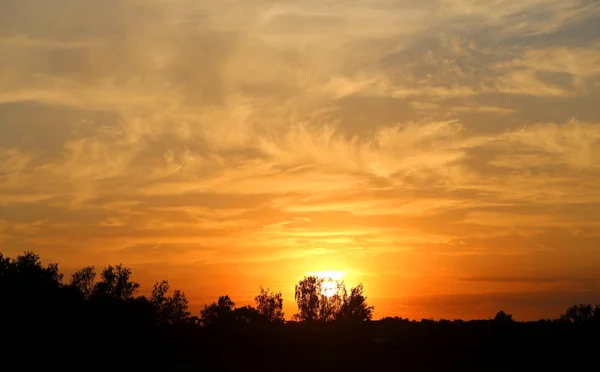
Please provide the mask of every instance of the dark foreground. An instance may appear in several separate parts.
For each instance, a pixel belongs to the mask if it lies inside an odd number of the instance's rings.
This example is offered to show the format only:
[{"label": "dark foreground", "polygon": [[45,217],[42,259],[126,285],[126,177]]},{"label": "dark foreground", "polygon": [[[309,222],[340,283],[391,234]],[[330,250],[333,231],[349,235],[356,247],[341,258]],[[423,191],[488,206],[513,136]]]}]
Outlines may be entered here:
[{"label": "dark foreground", "polygon": [[535,371],[583,368],[595,370],[598,366],[600,331],[597,326],[545,322],[500,324],[493,321],[453,322],[411,322],[400,320],[381,321],[355,325],[321,324],[290,324],[259,327],[237,325],[233,327],[221,326],[203,328],[193,325],[146,327],[130,322],[112,325],[101,322],[94,325],[88,324],[51,324],[16,324],[5,318],[3,336],[4,348],[1,371],[28,370],[35,367],[65,370],[93,370],[108,368],[116,370],[205,371],[219,370],[224,371],[302,371],[319,370],[373,371],[380,370],[422,371]]}]

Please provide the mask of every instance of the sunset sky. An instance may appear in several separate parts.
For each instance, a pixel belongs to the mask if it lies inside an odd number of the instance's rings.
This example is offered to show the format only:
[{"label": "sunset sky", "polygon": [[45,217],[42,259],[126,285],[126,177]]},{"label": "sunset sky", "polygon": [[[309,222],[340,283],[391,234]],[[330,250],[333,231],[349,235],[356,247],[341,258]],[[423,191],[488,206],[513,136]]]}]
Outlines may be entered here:
[{"label": "sunset sky", "polygon": [[261,285],[283,293],[287,317],[295,313],[294,284],[308,272],[340,271],[349,285],[363,282],[369,303],[376,307],[375,317],[444,318],[489,318],[502,308],[519,320],[556,317],[573,303],[600,303],[600,2],[591,0],[0,0],[0,251],[12,258],[25,250],[35,250],[45,262],[57,262],[66,276],[85,265],[125,264],[147,294],[155,280],[166,279],[186,293],[194,314],[205,304],[226,293],[238,304],[251,303]]}]

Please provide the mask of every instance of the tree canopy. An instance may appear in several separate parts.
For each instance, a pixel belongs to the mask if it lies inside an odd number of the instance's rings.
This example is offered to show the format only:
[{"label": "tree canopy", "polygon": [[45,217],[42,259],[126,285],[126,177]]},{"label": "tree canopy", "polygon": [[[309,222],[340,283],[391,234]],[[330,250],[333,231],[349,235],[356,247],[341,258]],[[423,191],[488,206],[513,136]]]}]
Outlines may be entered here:
[{"label": "tree canopy", "polygon": [[159,322],[170,323],[180,323],[186,321],[190,314],[188,310],[188,301],[184,293],[179,290],[174,290],[173,295],[168,297],[168,293],[170,288],[168,281],[164,280],[163,281],[155,283],[149,302],[154,306],[159,317]]},{"label": "tree canopy", "polygon": [[267,321],[274,323],[284,323],[283,301],[283,297],[281,292],[275,293],[269,292],[269,289],[264,289],[261,285],[260,289],[260,293],[255,297],[255,301],[257,305],[257,309],[259,314],[263,316]]},{"label": "tree canopy", "polygon": [[216,301],[209,305],[205,305],[204,309],[200,312],[200,325],[210,325],[217,324],[230,323],[235,317],[234,311],[235,303],[229,298],[230,297],[226,295],[221,297]]},{"label": "tree canopy", "polygon": [[131,269],[120,264],[115,266],[110,265],[101,272],[101,280],[95,284],[94,291],[94,295],[99,296],[104,296],[118,300],[124,300],[133,299],[135,294],[140,286],[140,284],[131,280]]},{"label": "tree canopy", "polygon": [[314,276],[306,276],[295,286],[295,297],[299,312],[295,315],[295,319],[302,321],[331,321],[335,320],[350,321],[366,321],[371,319],[374,308],[366,303],[366,298],[363,294],[363,288],[362,283],[351,289],[349,296],[343,281],[335,281],[331,279]]}]

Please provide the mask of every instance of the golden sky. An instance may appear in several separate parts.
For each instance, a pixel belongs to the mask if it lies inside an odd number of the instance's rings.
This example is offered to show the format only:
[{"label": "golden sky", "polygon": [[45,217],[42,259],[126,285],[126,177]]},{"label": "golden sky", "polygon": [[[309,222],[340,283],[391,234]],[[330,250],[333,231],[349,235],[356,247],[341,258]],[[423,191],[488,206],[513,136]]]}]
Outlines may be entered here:
[{"label": "golden sky", "polygon": [[575,302],[600,302],[600,4],[595,0],[107,0],[0,0],[0,251],[11,257],[30,248],[68,273],[83,266],[122,263],[131,267],[146,294],[155,280],[166,279],[186,293],[194,310],[226,293],[239,304],[250,303],[261,285],[283,291],[287,316],[294,314],[293,284],[307,272],[342,271],[348,284],[362,283],[377,316],[421,318],[488,318],[501,308],[522,320],[556,316]]}]

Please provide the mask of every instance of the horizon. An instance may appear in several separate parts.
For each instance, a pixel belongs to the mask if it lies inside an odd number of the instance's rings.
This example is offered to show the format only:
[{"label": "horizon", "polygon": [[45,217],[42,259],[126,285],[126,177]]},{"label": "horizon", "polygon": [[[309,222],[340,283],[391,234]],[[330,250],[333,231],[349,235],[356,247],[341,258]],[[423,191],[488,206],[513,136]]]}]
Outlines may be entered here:
[{"label": "horizon", "polygon": [[286,319],[296,312],[293,286],[307,273],[334,273],[350,287],[362,283],[375,319],[391,316],[414,319],[489,319],[502,309],[521,321],[555,318],[573,304],[598,303],[600,291],[600,2],[585,0],[430,0],[378,0],[366,3],[345,1],[187,0],[49,0],[42,2],[0,0],[0,251],[11,258],[31,249],[46,263],[57,262],[65,277],[89,264],[99,268],[120,263],[131,268],[142,294],[149,294],[155,281],[164,279],[187,295],[193,314],[225,293],[238,305],[251,304],[261,285],[283,294]]},{"label": "horizon", "polygon": [[[505,311],[516,321],[522,322],[559,319],[564,313],[566,308],[571,306],[594,303],[600,297],[595,293],[586,293],[589,302],[583,302],[576,300],[583,297],[578,294],[574,294],[572,303],[565,307],[562,303],[557,303],[550,307],[545,307],[538,317],[521,317],[519,312],[513,313],[512,309],[519,308],[528,296],[540,296],[540,292],[529,292],[519,293],[516,297],[512,294],[500,293],[486,293],[481,297],[506,297],[504,302],[477,301],[477,296],[469,295],[414,296],[408,297],[371,298],[366,288],[366,300],[371,305],[376,305],[373,312],[373,321],[381,320],[388,317],[397,317],[411,321],[432,320],[461,320],[468,321],[487,320],[492,319],[500,311]],[[200,301],[197,297],[187,295],[185,288],[176,287],[171,284],[171,288],[183,291],[189,301],[189,309],[192,316],[196,316],[207,306],[214,302],[221,296],[228,295],[237,307],[257,305],[254,298],[262,287],[275,293],[279,292],[283,294],[283,309],[286,321],[292,321],[293,315],[297,314],[298,308],[294,299],[293,290],[289,291],[259,285],[252,297],[238,297],[229,293],[215,293],[211,296],[205,295]],[[326,280],[332,280],[344,286],[348,291],[360,283],[351,284],[345,281],[345,272],[325,271],[323,272],[309,272],[297,277],[297,281],[293,283],[292,287],[305,277],[312,276]],[[458,305],[458,309],[447,311],[441,316],[435,317],[436,311],[427,308],[427,303],[434,308],[444,303]],[[141,285],[136,294],[141,296],[150,297],[152,286],[166,278],[157,278],[147,286]],[[62,281],[65,285],[69,284],[72,272],[61,271],[61,265],[57,263],[60,271],[64,276]],[[377,306],[383,306],[386,310],[386,301],[388,306],[397,309],[400,303],[400,310],[390,311],[378,311]],[[412,312],[406,310],[412,307],[417,308],[425,308],[429,310]],[[44,260],[42,256],[40,262],[46,265],[57,262]],[[469,311],[464,309],[471,305],[476,305],[476,309]],[[136,282],[136,274],[134,269],[131,277]],[[455,301],[457,297],[462,297],[466,304],[460,301]],[[103,267],[95,267],[98,274]],[[480,307],[480,303],[485,303],[484,307]],[[292,293],[286,296],[286,292]],[[112,266],[118,264],[113,262]]]}]

